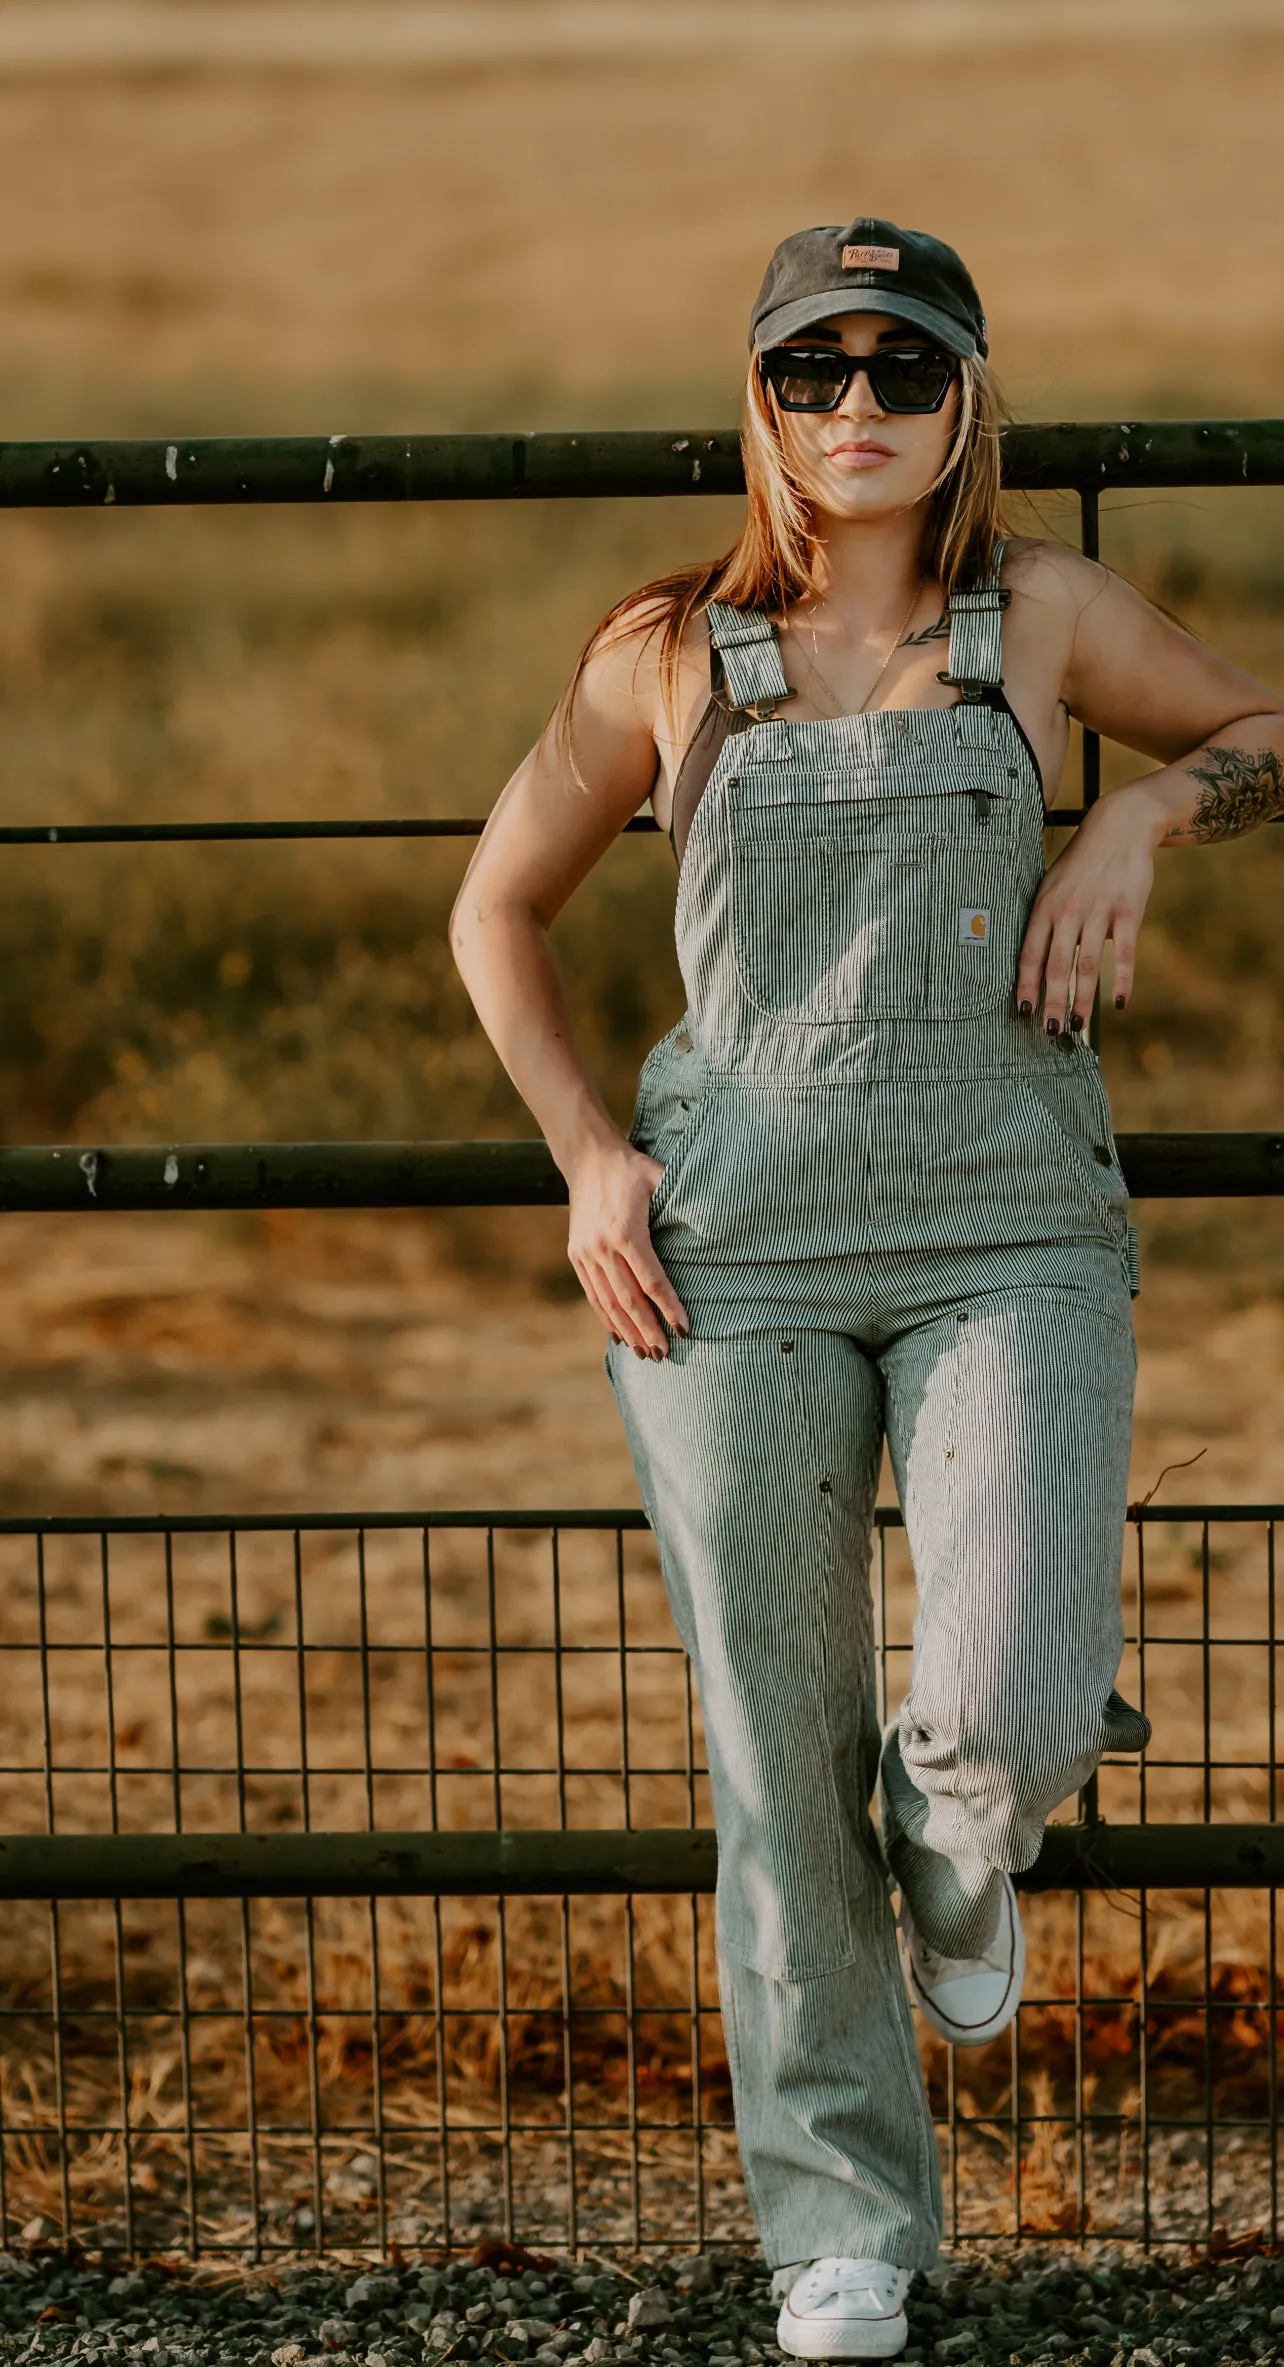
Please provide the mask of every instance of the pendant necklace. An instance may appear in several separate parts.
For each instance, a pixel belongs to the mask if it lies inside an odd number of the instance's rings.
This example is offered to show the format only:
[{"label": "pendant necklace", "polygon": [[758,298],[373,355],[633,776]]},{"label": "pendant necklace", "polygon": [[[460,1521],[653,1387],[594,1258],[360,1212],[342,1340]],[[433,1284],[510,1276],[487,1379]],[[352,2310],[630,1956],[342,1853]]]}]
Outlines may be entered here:
[{"label": "pendant necklace", "polygon": [[[841,719],[844,714],[863,715],[882,682],[894,656],[901,645],[922,593],[924,580],[921,575],[916,583],[910,604],[901,625],[893,636],[886,654],[872,682],[855,710],[844,710],[840,701],[815,661],[799,640],[798,645],[806,667],[833,704],[835,719]],[[814,624],[807,619],[814,651],[817,647]]]}]

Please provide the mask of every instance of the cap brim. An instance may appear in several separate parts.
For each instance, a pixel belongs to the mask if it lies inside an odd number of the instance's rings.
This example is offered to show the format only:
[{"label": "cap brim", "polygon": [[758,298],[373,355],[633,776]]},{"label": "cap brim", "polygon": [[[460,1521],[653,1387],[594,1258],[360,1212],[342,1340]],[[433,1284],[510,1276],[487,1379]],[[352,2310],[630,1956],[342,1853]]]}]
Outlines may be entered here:
[{"label": "cap brim", "polygon": [[953,317],[929,303],[879,288],[865,286],[838,288],[797,299],[766,314],[753,330],[752,341],[758,352],[772,347],[814,324],[855,312],[883,313],[908,322],[932,335],[947,350],[961,358],[975,358],[978,352],[977,340]]}]

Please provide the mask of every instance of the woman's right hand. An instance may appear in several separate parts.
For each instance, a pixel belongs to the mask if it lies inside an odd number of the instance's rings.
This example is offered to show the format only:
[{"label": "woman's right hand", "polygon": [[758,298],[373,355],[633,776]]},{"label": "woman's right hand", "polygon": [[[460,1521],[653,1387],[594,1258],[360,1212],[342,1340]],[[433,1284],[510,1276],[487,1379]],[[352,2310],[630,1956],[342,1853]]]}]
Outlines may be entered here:
[{"label": "woman's right hand", "polygon": [[619,1136],[612,1141],[595,1140],[576,1159],[568,1175],[570,1206],[568,1256],[590,1303],[614,1339],[642,1356],[662,1358],[670,1352],[666,1327],[684,1337],[690,1329],[686,1313],[652,1247],[649,1220],[650,1199],[664,1172],[663,1165]]}]

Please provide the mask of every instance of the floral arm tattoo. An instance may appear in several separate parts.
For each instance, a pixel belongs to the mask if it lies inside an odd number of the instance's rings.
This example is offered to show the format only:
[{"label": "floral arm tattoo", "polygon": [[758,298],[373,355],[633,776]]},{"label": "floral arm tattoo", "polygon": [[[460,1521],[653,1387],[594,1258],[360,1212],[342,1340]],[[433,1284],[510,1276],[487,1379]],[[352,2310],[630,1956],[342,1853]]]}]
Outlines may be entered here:
[{"label": "floral arm tattoo", "polygon": [[1264,748],[1250,754],[1247,750],[1210,744],[1201,754],[1204,761],[1187,766],[1188,774],[1202,785],[1189,823],[1166,834],[1171,838],[1188,835],[1198,843],[1226,841],[1284,814],[1284,766],[1275,751]]}]

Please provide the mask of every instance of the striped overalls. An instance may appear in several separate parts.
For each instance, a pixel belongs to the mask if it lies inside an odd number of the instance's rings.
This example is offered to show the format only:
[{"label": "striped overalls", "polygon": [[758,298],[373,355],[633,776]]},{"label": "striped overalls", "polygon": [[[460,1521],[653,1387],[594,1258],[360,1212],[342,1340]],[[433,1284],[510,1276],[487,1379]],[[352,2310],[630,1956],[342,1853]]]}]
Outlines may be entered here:
[{"label": "striped overalls", "polygon": [[[1097,1060],[1083,1039],[1016,1013],[1017,952],[1043,869],[1044,797],[1032,752],[1002,695],[1000,549],[988,578],[950,602],[949,667],[957,705],[798,722],[768,714],[788,693],[769,618],[712,605],[710,633],[733,717],[694,815],[682,859],[675,926],[690,1010],[644,1063],[632,1138],[665,1165],[651,1205],[653,1241],[692,1322],[660,1363],[613,1346],[607,1359],[678,1626],[699,1674],[720,1845],[717,1941],[742,2158],[769,2265],[836,2254],[920,2267],[934,2258],[941,2225],[937,2159],[896,1950],[886,1876],[889,1864],[930,1947],[958,1958],[986,1944],[997,1908],[997,1870],[1030,1865],[1048,1815],[1111,1749],[1141,1747],[1148,1727],[1112,1690],[1122,1646],[1119,1582],[1134,1371],[1127,1202]],[[887,1440],[919,1588],[911,1683],[881,1757],[881,1836],[869,1816],[880,1765],[869,1575],[871,1512]]]}]

